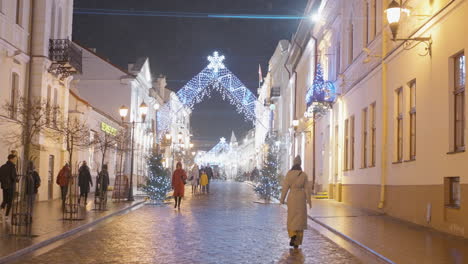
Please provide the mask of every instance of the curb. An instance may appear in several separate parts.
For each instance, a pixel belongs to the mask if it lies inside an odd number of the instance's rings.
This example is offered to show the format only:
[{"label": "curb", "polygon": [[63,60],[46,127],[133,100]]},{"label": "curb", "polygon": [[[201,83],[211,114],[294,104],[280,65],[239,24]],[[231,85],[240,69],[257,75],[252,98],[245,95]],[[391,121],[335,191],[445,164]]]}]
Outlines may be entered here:
[{"label": "curb", "polygon": [[[396,264],[394,262],[382,255],[361,243],[342,233],[330,226],[324,223],[316,218],[309,215],[308,214],[308,218],[323,227],[335,234],[352,243],[364,250],[368,252],[382,261],[386,263],[392,264]],[[253,187],[255,186],[252,182],[248,182],[246,181],[245,183]],[[287,209],[286,205],[282,205],[281,207],[287,210]]]},{"label": "curb", "polygon": [[395,264],[395,262],[394,262],[382,255],[372,249],[361,243],[344,234],[332,227],[324,223],[316,218],[309,215],[308,214],[308,218],[335,234],[350,242],[354,244],[378,258],[383,261],[390,264]]},{"label": "curb", "polygon": [[137,209],[141,206],[146,202],[143,200],[123,209],[97,219],[89,223],[74,228],[54,237],[45,240],[27,247],[18,250],[6,256],[0,257],[0,264],[5,263],[16,260],[24,255],[29,254],[35,251],[51,244],[60,240],[64,239],[84,230],[94,226],[106,220],[115,216],[124,214],[132,210]]}]

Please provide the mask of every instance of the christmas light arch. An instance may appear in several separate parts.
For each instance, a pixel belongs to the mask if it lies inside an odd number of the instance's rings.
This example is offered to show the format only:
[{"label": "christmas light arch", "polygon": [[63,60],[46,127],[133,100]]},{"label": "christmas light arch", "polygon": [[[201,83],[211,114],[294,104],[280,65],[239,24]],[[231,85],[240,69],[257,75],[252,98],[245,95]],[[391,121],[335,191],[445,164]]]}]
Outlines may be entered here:
[{"label": "christmas light arch", "polygon": [[180,103],[170,102],[166,103],[160,110],[158,116],[158,129],[160,136],[164,133],[169,130],[172,121],[171,118],[184,107],[193,110],[195,104],[199,103],[206,97],[211,95],[212,91],[218,91],[224,100],[228,100],[231,104],[235,106],[238,113],[243,114],[245,119],[255,123],[256,119],[255,110],[257,102],[257,98],[230,70],[226,68],[223,62],[226,57],[220,56],[218,52],[214,52],[212,56],[208,56],[209,65],[206,67],[177,92],[177,98]]}]

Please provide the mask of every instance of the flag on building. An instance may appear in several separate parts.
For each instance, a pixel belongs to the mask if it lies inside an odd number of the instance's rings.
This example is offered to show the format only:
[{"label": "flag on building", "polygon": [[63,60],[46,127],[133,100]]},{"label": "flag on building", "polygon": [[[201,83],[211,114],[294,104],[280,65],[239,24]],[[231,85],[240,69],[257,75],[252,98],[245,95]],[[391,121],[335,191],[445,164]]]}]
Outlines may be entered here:
[{"label": "flag on building", "polygon": [[259,84],[261,84],[263,82],[263,78],[262,73],[261,66],[259,63],[259,72],[258,70],[259,78]]}]

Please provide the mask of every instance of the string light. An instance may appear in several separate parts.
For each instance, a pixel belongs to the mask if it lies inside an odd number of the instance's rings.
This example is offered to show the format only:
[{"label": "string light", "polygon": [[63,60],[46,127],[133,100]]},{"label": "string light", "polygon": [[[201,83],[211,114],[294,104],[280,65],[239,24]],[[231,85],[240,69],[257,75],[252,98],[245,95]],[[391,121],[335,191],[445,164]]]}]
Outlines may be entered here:
[{"label": "string light", "polygon": [[213,90],[220,93],[223,100],[227,100],[231,104],[235,106],[237,112],[243,115],[245,120],[255,123],[256,119],[255,110],[257,102],[257,98],[231,71],[227,69],[223,63],[225,56],[219,56],[219,52],[214,52],[213,55],[208,57],[209,65],[205,68],[176,93],[178,100],[171,100],[163,106],[161,108],[158,115],[158,122],[159,138],[169,129],[174,117],[181,110],[185,108],[193,110],[195,104],[200,103],[206,96],[210,97]]}]

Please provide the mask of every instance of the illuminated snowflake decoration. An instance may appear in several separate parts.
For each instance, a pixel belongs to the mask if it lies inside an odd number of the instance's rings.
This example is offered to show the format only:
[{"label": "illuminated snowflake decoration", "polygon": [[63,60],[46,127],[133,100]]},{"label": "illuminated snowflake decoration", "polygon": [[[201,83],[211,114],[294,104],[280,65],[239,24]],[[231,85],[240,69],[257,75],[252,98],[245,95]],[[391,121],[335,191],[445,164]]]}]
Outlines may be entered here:
[{"label": "illuminated snowflake decoration", "polygon": [[219,56],[219,54],[216,50],[213,54],[213,56],[208,56],[208,61],[211,63],[208,65],[208,69],[213,70],[214,73],[218,73],[220,69],[225,69],[225,66],[223,62],[225,58],[225,55]]},{"label": "illuminated snowflake decoration", "polygon": [[208,57],[210,64],[194,77],[184,86],[177,92],[177,97],[181,104],[175,104],[170,101],[163,106],[159,111],[158,116],[158,134],[160,139],[164,133],[170,129],[170,125],[174,121],[171,119],[177,115],[175,114],[183,108],[187,108],[193,110],[195,104],[200,103],[206,96],[210,97],[213,90],[220,93],[223,99],[229,101],[229,103],[235,106],[237,112],[243,114],[245,121],[257,122],[255,110],[258,103],[256,97],[231,71],[227,69],[223,63],[225,56],[219,56],[219,52],[214,52],[213,55]]}]

